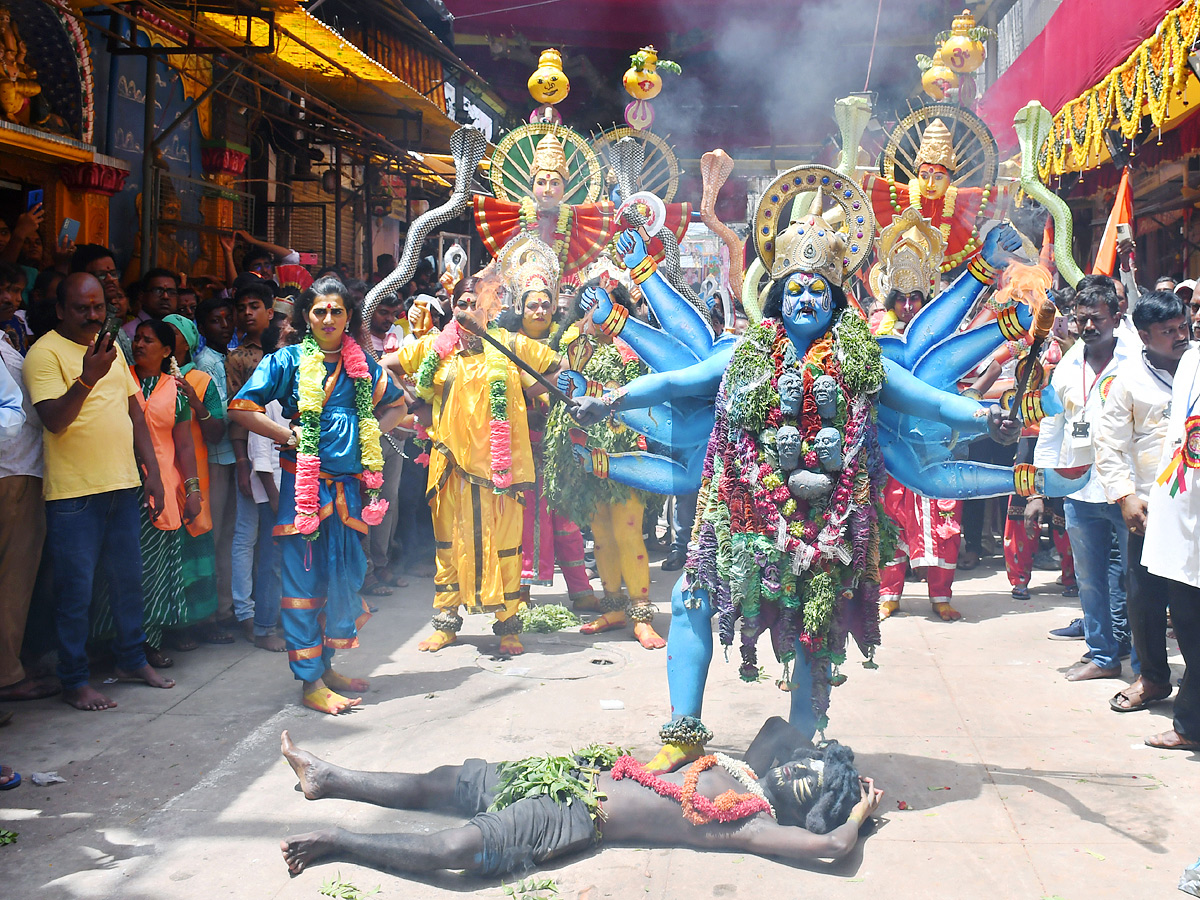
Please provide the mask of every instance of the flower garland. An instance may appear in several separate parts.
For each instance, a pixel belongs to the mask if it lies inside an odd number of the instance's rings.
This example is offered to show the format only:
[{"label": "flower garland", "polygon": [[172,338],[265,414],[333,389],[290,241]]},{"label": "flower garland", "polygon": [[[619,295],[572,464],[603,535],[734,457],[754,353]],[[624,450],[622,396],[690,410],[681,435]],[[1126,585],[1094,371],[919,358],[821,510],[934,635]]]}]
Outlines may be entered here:
[{"label": "flower garland", "polygon": [[1170,115],[1171,96],[1181,96],[1190,72],[1187,60],[1200,34],[1200,0],[1186,0],[1167,13],[1153,35],[1145,40],[1118,66],[1093,87],[1068,103],[1054,116],[1052,130],[1038,154],[1038,172],[1042,181],[1047,183],[1052,174],[1062,175],[1069,168],[1095,167],[1107,130],[1118,129],[1126,139],[1133,139],[1140,131],[1143,107],[1149,112],[1152,127],[1161,128]]},{"label": "flower garland", "polygon": [[[570,235],[574,212],[573,206],[563,202],[559,206],[552,242],[552,246],[561,267],[564,271],[567,263],[570,241]],[[521,230],[530,233],[539,233],[538,209],[534,199],[526,197],[520,201],[519,217]]]},{"label": "flower garland", "polygon": [[[550,508],[583,527],[589,524],[598,504],[622,503],[634,495],[645,503],[651,495],[624,485],[612,479],[599,478],[587,473],[576,460],[569,432],[580,427],[571,417],[563,404],[556,404],[549,414],[543,438],[543,491]],[[616,344],[598,345],[582,372],[585,377],[607,387],[625,385],[646,371],[634,353],[625,354]],[[638,433],[607,420],[587,428],[587,447],[612,454],[639,450]]]},{"label": "flower garland", "polygon": [[[298,384],[298,402],[301,430],[297,452],[294,525],[307,540],[315,540],[319,535],[320,516],[319,485],[321,462],[319,454],[320,420],[325,401],[325,374],[324,353],[311,333],[306,335],[300,349]],[[367,489],[367,502],[362,511],[362,520],[369,525],[381,524],[389,505],[380,495],[383,482],[383,458],[380,444],[381,434],[374,410],[372,378],[362,349],[354,339],[346,334],[341,347],[341,358],[346,374],[354,381],[356,410],[359,422],[359,444],[363,486]]]},{"label": "flower garland", "polygon": [[[717,419],[706,458],[698,510],[699,529],[686,569],[691,583],[708,589],[717,611],[720,639],[728,648],[741,619],[741,677],[758,681],[757,640],[769,631],[777,660],[789,665],[798,641],[808,653],[835,666],[845,661],[844,647],[851,625],[866,653],[878,637],[863,625],[869,614],[860,611],[873,603],[879,568],[868,563],[878,551],[884,471],[869,398],[885,381],[879,346],[862,318],[847,310],[826,337],[813,343],[800,360],[780,321],[771,318],[749,328],[730,361],[717,398]],[[809,499],[792,496],[775,440],[784,425],[797,428],[802,443],[799,470],[822,473],[813,441],[822,427],[836,427],[842,438],[842,469],[829,473],[829,492]],[[821,418],[812,392],[816,377],[830,375],[838,386],[836,407],[831,417]],[[822,722],[833,678],[820,663],[813,665],[813,704]],[[803,393],[796,413],[783,414],[778,382],[785,375],[799,375]]]},{"label": "flower garland", "polygon": [[[762,812],[775,814],[760,787],[757,792],[740,794],[730,789],[712,800],[696,792],[700,773],[721,763],[717,755],[706,755],[695,761],[689,768],[682,786],[665,780],[648,772],[632,756],[623,756],[618,759],[610,774],[614,781],[629,778],[663,796],[681,803],[684,818],[696,826],[713,822],[728,823],[742,820]],[[734,769],[745,769],[744,764],[731,760]],[[740,776],[731,771],[732,776],[744,784]]]},{"label": "flower garland", "polygon": [[[488,374],[488,392],[490,416],[489,435],[493,487],[496,493],[501,493],[512,486],[512,470],[511,425],[508,408],[508,360],[489,344],[483,344]],[[461,327],[455,319],[434,339],[418,367],[415,382],[417,396],[431,404],[434,396],[433,384],[436,373],[443,362],[458,347],[462,333]]]}]

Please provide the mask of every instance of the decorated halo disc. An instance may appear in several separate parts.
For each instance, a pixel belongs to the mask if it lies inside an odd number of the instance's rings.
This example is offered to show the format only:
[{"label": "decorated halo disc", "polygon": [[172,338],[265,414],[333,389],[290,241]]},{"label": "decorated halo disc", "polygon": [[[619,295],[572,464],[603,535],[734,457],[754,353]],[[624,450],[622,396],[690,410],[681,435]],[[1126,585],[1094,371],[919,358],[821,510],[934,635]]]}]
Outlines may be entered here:
[{"label": "decorated halo disc", "polygon": [[759,199],[754,218],[754,239],[757,252],[768,272],[774,267],[776,236],[792,222],[792,210],[797,198],[802,197],[806,213],[815,190],[820,189],[824,198],[823,215],[828,220],[834,204],[842,209],[843,221],[835,226],[846,239],[846,254],[843,260],[843,270],[847,277],[865,264],[872,250],[876,226],[869,199],[855,180],[823,165],[812,164],[798,166],[783,172],[766,187]]},{"label": "decorated halo disc", "polygon": [[515,203],[532,196],[532,169],[535,150],[544,135],[551,133],[562,143],[567,165],[568,178],[565,188],[563,202],[572,205],[594,202],[599,198],[602,185],[602,166],[586,138],[568,127],[546,122],[534,122],[513,128],[498,144],[491,160],[490,180],[496,198]]}]

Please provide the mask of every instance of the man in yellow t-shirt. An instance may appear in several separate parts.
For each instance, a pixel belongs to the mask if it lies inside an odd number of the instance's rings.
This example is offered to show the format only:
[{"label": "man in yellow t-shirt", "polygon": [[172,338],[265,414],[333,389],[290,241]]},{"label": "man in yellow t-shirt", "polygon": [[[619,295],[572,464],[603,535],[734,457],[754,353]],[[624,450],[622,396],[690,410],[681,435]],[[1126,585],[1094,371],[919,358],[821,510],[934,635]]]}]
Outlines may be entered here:
[{"label": "man in yellow t-shirt", "polygon": [[82,710],[109,709],[118,704],[90,686],[86,647],[93,579],[101,566],[109,582],[112,613],[117,632],[114,642],[118,679],[139,679],[156,688],[173,688],[174,682],[159,675],[147,662],[143,650],[144,641],[139,499],[139,460],[145,475],[144,488],[153,518],[163,509],[164,493],[151,441],[137,397],[140,388],[113,336],[101,333],[107,312],[101,283],[88,273],[74,273],[61,281],[57,291],[58,326],[35,343],[24,361],[23,378],[44,427],[44,497],[46,501],[47,545],[54,565],[57,600],[58,666],[65,701]]}]

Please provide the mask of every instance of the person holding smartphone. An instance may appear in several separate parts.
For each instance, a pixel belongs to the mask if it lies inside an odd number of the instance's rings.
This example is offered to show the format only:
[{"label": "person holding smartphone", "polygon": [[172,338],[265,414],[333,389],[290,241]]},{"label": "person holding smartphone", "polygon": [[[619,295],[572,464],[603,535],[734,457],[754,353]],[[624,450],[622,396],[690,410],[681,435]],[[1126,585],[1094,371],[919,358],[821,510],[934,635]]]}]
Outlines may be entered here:
[{"label": "person holding smartphone", "polygon": [[57,602],[58,671],[65,701],[78,709],[92,711],[114,708],[117,702],[90,685],[86,646],[93,582],[99,569],[107,575],[116,636],[113,642],[117,678],[167,689],[175,684],[150,667],[144,653],[143,606],[138,487],[143,484],[152,520],[164,510],[164,491],[151,438],[138,399],[140,388],[112,335],[102,332],[107,314],[103,285],[89,273],[67,275],[57,288],[58,325],[35,343],[26,358],[23,377],[44,428],[44,486],[48,547],[54,567]]}]

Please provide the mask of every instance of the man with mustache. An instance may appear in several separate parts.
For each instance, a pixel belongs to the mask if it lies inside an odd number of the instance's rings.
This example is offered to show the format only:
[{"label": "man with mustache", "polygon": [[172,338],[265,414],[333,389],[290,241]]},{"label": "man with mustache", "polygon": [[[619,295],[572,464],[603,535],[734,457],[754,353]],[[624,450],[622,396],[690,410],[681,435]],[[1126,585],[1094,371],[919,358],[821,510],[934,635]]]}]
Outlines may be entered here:
[{"label": "man with mustache", "polygon": [[[1034,466],[1071,467],[1093,464],[1097,426],[1119,366],[1128,358],[1138,359],[1140,348],[1119,326],[1119,299],[1113,280],[1104,276],[1093,276],[1081,281],[1072,311],[1081,338],[1056,366],[1051,383],[1064,407],[1063,413],[1043,419],[1034,455]],[[1109,503],[1100,479],[1093,479],[1064,500],[1066,525],[1074,553],[1088,654],[1065,675],[1069,681],[1119,677],[1122,659],[1130,650],[1125,596],[1118,571],[1125,559],[1129,530],[1118,507]],[[1040,499],[1031,498],[1025,516],[1041,515]],[[1113,559],[1112,550],[1114,539],[1120,549],[1120,562]]]},{"label": "man with mustache", "polygon": [[1117,503],[1128,530],[1128,612],[1131,635],[1141,666],[1140,678],[1109,700],[1112,710],[1131,713],[1168,698],[1172,692],[1165,637],[1167,625],[1167,579],[1152,574],[1141,564],[1149,493],[1155,481],[1170,419],[1173,380],[1180,360],[1190,345],[1188,309],[1180,298],[1166,290],[1143,294],[1133,312],[1133,321],[1143,344],[1142,352],[1125,359],[1118,368],[1098,423],[1095,442],[1096,472],[1110,502]]},{"label": "man with mustache", "polygon": [[144,652],[142,569],[138,501],[139,463],[145,474],[144,487],[152,520],[164,509],[164,492],[155,453],[138,398],[140,388],[111,334],[102,331],[108,313],[102,283],[91,274],[78,271],[61,280],[57,292],[59,325],[36,342],[25,359],[23,378],[44,429],[44,484],[47,545],[54,568],[57,599],[58,674],[63,686],[63,700],[78,709],[93,711],[115,708],[118,704],[89,685],[87,643],[93,583],[98,569],[106,573],[116,637],[113,643],[117,680],[143,682],[156,688],[172,688],[175,682],[159,675],[147,662]]}]

